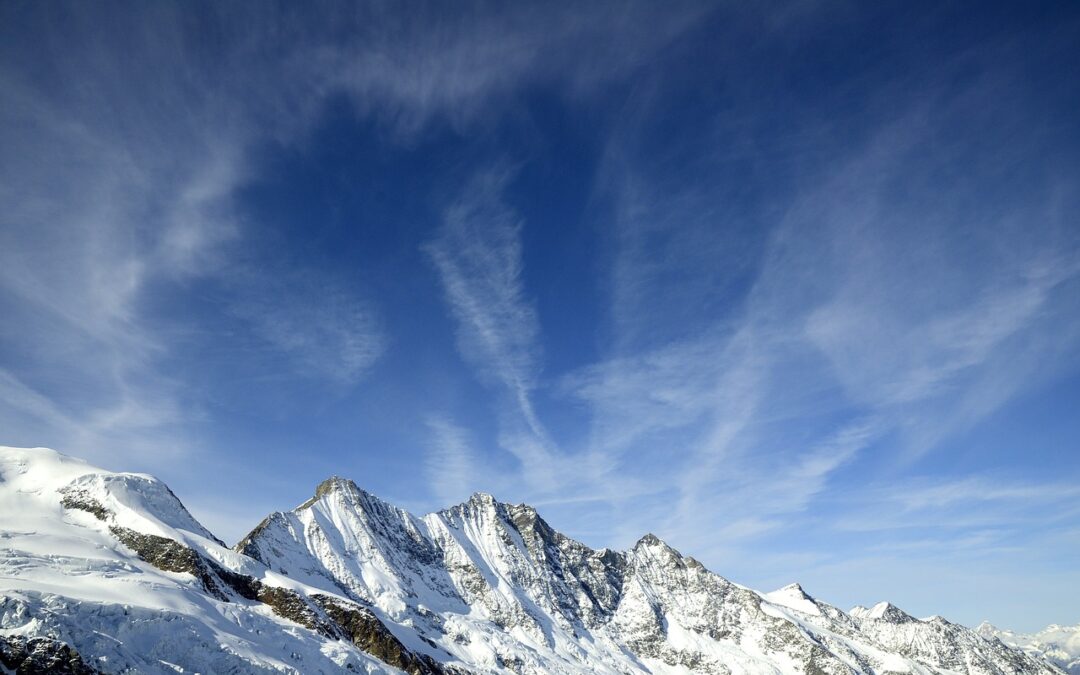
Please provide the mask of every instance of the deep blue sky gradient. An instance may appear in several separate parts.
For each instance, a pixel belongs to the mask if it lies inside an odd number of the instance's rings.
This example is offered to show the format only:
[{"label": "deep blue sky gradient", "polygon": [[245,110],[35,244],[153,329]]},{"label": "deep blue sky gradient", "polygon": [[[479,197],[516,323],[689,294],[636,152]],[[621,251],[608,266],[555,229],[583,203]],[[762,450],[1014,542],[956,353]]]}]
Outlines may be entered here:
[{"label": "deep blue sky gradient", "polygon": [[293,507],[330,473],[348,476],[381,497],[422,514],[488,490],[504,501],[534,503],[555,527],[596,547],[627,547],[649,530],[736,582],[767,591],[798,579],[811,593],[843,607],[888,599],[912,613],[1026,629],[1080,621],[1080,123],[1080,12],[1075,3],[850,2],[513,4],[63,3],[6,2],[0,16],[0,444],[50,446],[114,469],[152,472],[166,480],[203,522],[223,538],[237,540],[269,511]]}]

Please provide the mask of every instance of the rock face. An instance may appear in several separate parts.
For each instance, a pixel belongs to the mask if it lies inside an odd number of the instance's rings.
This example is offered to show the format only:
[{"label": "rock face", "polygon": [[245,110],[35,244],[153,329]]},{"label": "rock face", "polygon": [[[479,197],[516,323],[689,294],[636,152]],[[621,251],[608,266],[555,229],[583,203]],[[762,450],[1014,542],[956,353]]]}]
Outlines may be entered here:
[{"label": "rock face", "polygon": [[86,665],[79,654],[68,645],[60,641],[45,637],[25,637],[16,635],[0,636],[0,664],[17,675],[98,675],[98,671]]},{"label": "rock face", "polygon": [[1004,644],[1014,648],[1020,649],[1034,657],[1053,665],[1073,675],[1080,675],[1080,625],[1072,626],[1051,625],[1037,633],[1027,634],[999,629],[985,622],[976,629],[980,635],[989,639],[998,639]]},{"label": "rock face", "polygon": [[372,611],[340,594],[302,585],[228,549],[197,523],[166,486],[148,475],[109,473],[45,449],[0,448],[0,662],[4,672],[27,673],[337,673],[344,672],[436,674],[447,672],[437,661],[408,649]]},{"label": "rock face", "polygon": [[312,498],[294,510],[270,515],[234,548],[227,549],[192,517],[166,486],[149,476],[105,472],[52,451],[0,448],[0,660],[6,673],[306,673],[369,672],[438,675],[445,673],[727,673],[1061,675],[1051,661],[938,618],[918,620],[887,603],[845,612],[816,600],[796,584],[763,595],[728,581],[648,534],[629,551],[594,550],[555,531],[530,506],[504,504],[483,493],[444,511],[417,518],[336,477],[319,484]]},{"label": "rock face", "polygon": [[480,493],[461,505],[419,518],[388,504],[346,480],[334,477],[317,487],[315,496],[293,511],[272,514],[238,545],[237,550],[303,583],[337,592],[377,610],[388,624],[411,630],[422,643],[437,646],[446,661],[477,672],[564,673],[620,672],[781,673],[1054,673],[1045,663],[942,619],[918,620],[887,603],[846,613],[812,598],[796,585],[763,595],[731,583],[648,534],[629,551],[594,550],[555,531],[530,506],[505,504]]}]

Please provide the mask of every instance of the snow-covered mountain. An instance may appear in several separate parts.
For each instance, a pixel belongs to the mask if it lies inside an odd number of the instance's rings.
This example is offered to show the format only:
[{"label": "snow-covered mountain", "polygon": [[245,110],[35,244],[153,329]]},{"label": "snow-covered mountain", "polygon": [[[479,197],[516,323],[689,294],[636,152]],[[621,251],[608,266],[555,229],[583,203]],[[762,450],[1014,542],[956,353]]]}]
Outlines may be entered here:
[{"label": "snow-covered mountain", "polygon": [[976,628],[977,632],[987,638],[997,638],[1009,646],[1021,649],[1029,654],[1053,664],[1073,675],[1080,675],[1080,625],[1070,626],[1051,625],[1039,632],[1028,634],[999,629],[985,621]]},{"label": "snow-covered mountain", "polygon": [[917,620],[887,603],[846,613],[809,596],[797,584],[763,595],[728,581],[648,534],[629,551],[594,550],[553,530],[530,506],[504,504],[482,493],[445,511],[417,517],[382,501],[340,477],[324,481],[309,500],[292,511],[273,513],[232,550],[226,547],[194,519],[166,486],[150,476],[107,472],[49,450],[0,448],[0,662],[7,673],[329,673],[333,672],[488,673],[940,673],[1061,675],[1055,665],[940,618]]},{"label": "snow-covered mountain", "polygon": [[338,594],[306,586],[229,549],[202,527],[164,484],[148,475],[104,472],[78,460],[47,450],[0,447],[0,663],[8,673],[278,673],[401,672],[386,662],[416,673],[442,670],[407,651],[369,610]]}]

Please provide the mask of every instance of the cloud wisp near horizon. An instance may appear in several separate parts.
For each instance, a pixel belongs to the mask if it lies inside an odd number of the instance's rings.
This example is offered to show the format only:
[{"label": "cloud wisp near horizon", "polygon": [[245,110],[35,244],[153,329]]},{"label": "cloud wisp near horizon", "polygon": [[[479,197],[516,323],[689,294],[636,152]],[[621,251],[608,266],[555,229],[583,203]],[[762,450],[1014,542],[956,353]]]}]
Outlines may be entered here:
[{"label": "cloud wisp near horizon", "polygon": [[268,512],[299,504],[326,474],[348,475],[372,492],[416,511],[434,510],[478,491],[537,506],[554,527],[593,546],[626,547],[649,531],[735,581],[765,590],[798,580],[814,594],[841,606],[887,599],[915,613],[1029,629],[1076,621],[1080,514],[1080,208],[1080,86],[1065,72],[1080,30],[1080,13],[1061,2],[1020,7],[778,2],[740,8],[713,3],[447,6],[322,3],[307,13],[286,5],[100,7],[11,3],[0,10],[0,148],[0,426],[3,444],[51,446],[114,469],[160,474],[217,535],[236,540]]}]

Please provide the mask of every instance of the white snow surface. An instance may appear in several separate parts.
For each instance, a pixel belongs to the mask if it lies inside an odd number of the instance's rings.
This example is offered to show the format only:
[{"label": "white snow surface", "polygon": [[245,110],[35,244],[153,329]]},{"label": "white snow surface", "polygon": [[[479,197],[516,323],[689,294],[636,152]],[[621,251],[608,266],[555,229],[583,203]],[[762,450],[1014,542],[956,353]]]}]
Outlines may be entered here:
[{"label": "white snow surface", "polygon": [[[303,595],[323,594],[368,607],[408,649],[449,667],[475,673],[537,673],[911,674],[1061,675],[1054,662],[1020,644],[1019,650],[938,617],[918,621],[888,603],[845,612],[811,597],[797,583],[764,595],[730,582],[648,534],[629,551],[594,550],[553,530],[530,506],[504,504],[482,493],[457,506],[418,518],[379,499],[345,479],[332,478],[319,485],[313,498],[294,510],[272,514],[231,551],[200,525],[163,483],[147,475],[107,472],[47,449],[0,448],[0,636],[48,636],[70,644],[93,667],[105,673],[265,673],[400,672],[342,640],[334,640],[280,617],[259,601],[215,597],[191,574],[166,572],[145,561],[117,539],[114,526],[177,541],[224,568]],[[71,500],[103,509],[103,519]]]},{"label": "white snow surface", "polygon": [[477,494],[463,504],[419,518],[386,503],[347,480],[335,478],[320,484],[315,497],[293,511],[273,513],[236,548],[315,587],[339,590],[378,609],[384,621],[414,632],[421,644],[437,645],[431,656],[476,672],[563,673],[1051,673],[1044,664],[941,619],[918,621],[885,602],[857,617],[813,599],[797,584],[763,595],[725,580],[648,534],[629,551],[593,550],[553,530],[530,506],[500,503],[487,494]]},{"label": "white snow surface", "polygon": [[[221,545],[196,521],[163,483],[148,475],[105,472],[79,460],[42,448],[0,448],[0,636],[48,636],[65,642],[77,650],[89,666],[108,673],[338,673],[350,666],[357,672],[400,673],[345,642],[333,642],[275,615],[260,603],[238,599],[226,602],[208,595],[190,574],[164,572],[138,558],[109,532],[110,524],[172,539],[202,551],[238,571],[257,572],[268,585],[281,585],[279,575]],[[109,524],[84,511],[61,507],[63,495],[74,491],[95,500],[114,514]],[[288,586],[299,586],[285,577]]]},{"label": "white snow surface", "polygon": [[1028,634],[999,629],[985,621],[976,628],[977,632],[987,638],[997,638],[1007,645],[1017,648],[1058,667],[1073,675],[1080,675],[1080,624],[1072,626],[1064,626],[1053,624],[1038,632]]}]

